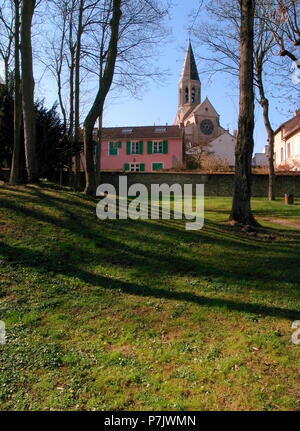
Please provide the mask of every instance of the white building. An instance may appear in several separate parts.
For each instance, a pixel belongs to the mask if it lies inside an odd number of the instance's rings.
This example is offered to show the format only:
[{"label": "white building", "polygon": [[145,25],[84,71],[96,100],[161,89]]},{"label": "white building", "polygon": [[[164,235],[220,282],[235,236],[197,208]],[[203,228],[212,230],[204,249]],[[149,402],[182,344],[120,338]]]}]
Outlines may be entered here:
[{"label": "white building", "polygon": [[288,169],[292,171],[300,171],[300,110],[296,110],[294,117],[282,124],[275,132],[274,148],[275,154],[275,165],[277,169],[283,168]]}]

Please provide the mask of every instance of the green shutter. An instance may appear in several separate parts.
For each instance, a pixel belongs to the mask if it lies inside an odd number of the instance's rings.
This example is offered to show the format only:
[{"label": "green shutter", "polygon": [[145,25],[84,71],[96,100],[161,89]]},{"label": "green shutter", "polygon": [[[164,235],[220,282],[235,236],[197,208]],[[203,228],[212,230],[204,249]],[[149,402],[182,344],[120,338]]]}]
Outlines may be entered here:
[{"label": "green shutter", "polygon": [[122,148],[122,142],[118,142],[117,146],[118,144],[118,148]]},{"label": "green shutter", "polygon": [[129,169],[129,164],[125,164],[124,166],[124,170],[127,171],[129,171],[130,167]]},{"label": "green shutter", "polygon": [[126,151],[127,155],[130,155],[131,153],[131,142],[127,142]]},{"label": "green shutter", "polygon": [[163,152],[164,154],[168,154],[168,141],[164,141],[163,144]]},{"label": "green shutter", "polygon": [[140,165],[140,171],[143,172],[145,171],[145,165],[146,164],[142,163]]},{"label": "green shutter", "polygon": [[143,146],[143,141],[140,141],[139,144],[139,154],[143,154],[143,150],[144,144]]},{"label": "green shutter", "polygon": [[163,169],[163,163],[153,163],[152,168],[153,171],[157,171],[158,170]]},{"label": "green shutter", "polygon": [[118,155],[118,149],[116,148],[114,148],[114,142],[110,142],[109,145],[109,155],[112,156]]},{"label": "green shutter", "polygon": [[148,145],[147,143],[148,149],[148,154],[152,154],[153,152],[153,142],[152,141],[148,141]]}]

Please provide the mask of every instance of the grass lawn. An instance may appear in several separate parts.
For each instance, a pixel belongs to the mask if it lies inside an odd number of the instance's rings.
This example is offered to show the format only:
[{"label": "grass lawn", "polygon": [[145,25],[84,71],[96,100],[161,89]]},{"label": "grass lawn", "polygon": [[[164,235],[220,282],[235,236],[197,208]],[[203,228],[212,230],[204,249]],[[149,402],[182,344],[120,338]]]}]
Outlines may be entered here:
[{"label": "grass lawn", "polygon": [[[226,225],[230,204],[230,198],[206,198],[205,229],[197,232],[185,232],[183,221],[99,221],[95,214],[95,201],[67,189],[61,190],[50,185],[42,187],[0,188],[0,319],[6,322],[7,344],[0,346],[0,405],[2,410],[277,410],[300,410],[300,346],[291,342],[292,322],[300,319],[300,231],[293,227],[300,222],[300,200],[293,206],[284,206],[282,201],[268,202],[264,199],[253,199],[255,214],[266,229],[256,236],[235,232]],[[276,219],[292,221],[288,226],[275,224]]]}]

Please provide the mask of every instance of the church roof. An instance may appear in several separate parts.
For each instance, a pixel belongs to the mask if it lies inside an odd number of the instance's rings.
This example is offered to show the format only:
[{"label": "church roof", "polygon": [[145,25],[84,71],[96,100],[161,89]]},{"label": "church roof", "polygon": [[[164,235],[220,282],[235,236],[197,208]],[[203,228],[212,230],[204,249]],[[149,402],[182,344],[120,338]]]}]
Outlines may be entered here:
[{"label": "church roof", "polygon": [[189,43],[186,55],[182,74],[181,79],[187,79],[200,81],[200,80],[195,59],[191,43],[190,41]]},{"label": "church roof", "polygon": [[209,107],[214,114],[219,117],[219,115],[208,98],[207,96],[206,99],[199,104],[195,106],[192,106],[184,115],[182,119],[182,121],[186,121],[190,116],[195,114],[201,107],[205,106]]}]

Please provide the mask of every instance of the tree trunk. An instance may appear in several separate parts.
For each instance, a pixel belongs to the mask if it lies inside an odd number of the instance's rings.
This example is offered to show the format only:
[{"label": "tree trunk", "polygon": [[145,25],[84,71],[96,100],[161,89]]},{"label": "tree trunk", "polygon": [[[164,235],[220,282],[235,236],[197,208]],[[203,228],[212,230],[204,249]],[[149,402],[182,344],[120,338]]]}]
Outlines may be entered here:
[{"label": "tree trunk", "polygon": [[71,14],[69,26],[69,47],[70,53],[69,76],[69,82],[70,86],[69,91],[69,129],[68,133],[70,141],[70,149],[69,168],[71,173],[73,165],[74,141],[74,91],[75,57],[75,49],[73,41],[74,9],[71,9]]},{"label": "tree trunk", "polygon": [[[103,113],[102,111],[99,115],[98,122],[98,144],[96,148],[96,161],[95,166],[96,184],[100,185],[101,158],[102,131],[103,123]],[[99,68],[99,87],[100,89],[102,85],[103,71],[104,67],[105,49],[105,32],[108,26],[108,22],[107,20],[105,24],[102,28],[102,34],[100,46],[100,53],[99,57],[100,61]]]},{"label": "tree trunk", "polygon": [[14,145],[11,169],[10,178],[10,184],[15,185],[19,183],[20,179],[20,145],[22,114],[22,97],[21,90],[20,67],[20,54],[19,50],[20,28],[20,0],[14,0],[15,16],[14,46],[15,44],[14,53],[15,66],[14,77]]},{"label": "tree trunk", "polygon": [[263,116],[265,128],[268,136],[269,150],[268,159],[269,171],[268,200],[275,200],[275,180],[276,182],[274,163],[274,132],[270,122],[269,113],[269,100],[266,98],[265,93],[262,74],[263,60],[262,58],[257,58],[256,73],[257,83],[259,91],[260,98],[259,102],[263,110]]},{"label": "tree trunk", "polygon": [[274,133],[271,135],[270,133],[269,142],[269,152],[268,156],[269,170],[269,180],[268,195],[268,199],[272,201],[276,200],[276,179],[274,161]]},{"label": "tree trunk", "polygon": [[275,182],[276,180],[274,162],[274,132],[271,125],[269,117],[269,101],[265,98],[261,98],[261,105],[263,110],[263,114],[264,122],[268,137],[269,152],[268,157],[269,174],[268,197],[268,199],[272,201],[275,200]]},{"label": "tree trunk", "polygon": [[36,125],[34,99],[34,88],[35,86],[33,74],[32,46],[31,41],[31,36],[32,20],[36,3],[36,0],[22,0],[21,21],[21,46],[22,68],[22,85],[23,107],[24,131],[25,157],[28,182],[35,182],[38,178],[38,174],[36,154]]},{"label": "tree trunk", "polygon": [[76,190],[80,189],[81,172],[80,165],[80,149],[79,145],[80,141],[80,71],[81,49],[81,41],[83,30],[83,16],[84,0],[80,0],[79,7],[78,21],[77,34],[76,53],[75,58],[75,126],[74,145],[76,153],[75,158],[75,177],[74,186]]},{"label": "tree trunk", "polygon": [[254,226],[258,224],[254,218],[251,209],[251,180],[252,158],[254,143],[253,137],[254,125],[254,69],[253,56],[254,34],[254,14],[255,0],[240,0],[241,14],[240,47],[240,108],[236,152],[235,177],[233,199],[230,220],[232,224],[238,223],[244,225]]},{"label": "tree trunk", "polygon": [[3,59],[4,73],[4,79],[5,85],[9,86],[9,59],[8,57],[4,57]]},{"label": "tree trunk", "polygon": [[96,183],[98,185],[100,185],[100,181],[101,161],[101,153],[102,133],[103,119],[102,115],[99,116],[98,135],[98,144],[96,150],[96,165],[95,163]]},{"label": "tree trunk", "polygon": [[64,57],[64,45],[66,36],[66,32],[67,18],[65,13],[63,17],[63,21],[62,34],[60,44],[59,59],[57,60],[56,73],[56,78],[57,82],[58,90],[59,105],[62,113],[63,118],[64,134],[67,135],[67,116],[66,111],[63,100],[62,89],[62,73]]},{"label": "tree trunk", "polygon": [[107,61],[101,84],[92,107],[87,116],[84,123],[84,150],[86,161],[86,168],[85,172],[86,176],[86,182],[85,193],[94,196],[96,191],[96,186],[95,169],[93,151],[93,131],[97,118],[101,115],[102,117],[103,111],[104,103],[111,86],[114,74],[118,48],[118,42],[120,21],[122,13],[121,12],[121,0],[113,0],[113,10],[111,22],[110,21],[111,31]]}]

